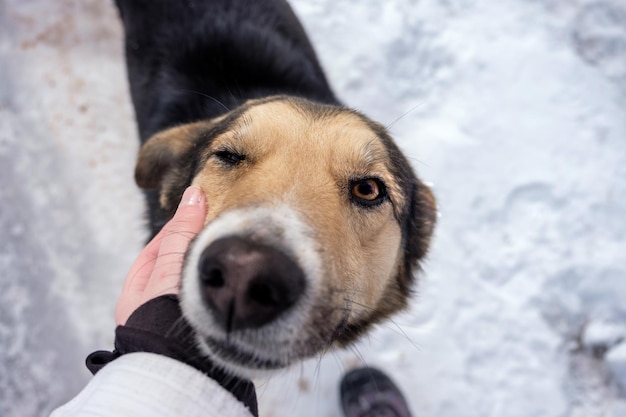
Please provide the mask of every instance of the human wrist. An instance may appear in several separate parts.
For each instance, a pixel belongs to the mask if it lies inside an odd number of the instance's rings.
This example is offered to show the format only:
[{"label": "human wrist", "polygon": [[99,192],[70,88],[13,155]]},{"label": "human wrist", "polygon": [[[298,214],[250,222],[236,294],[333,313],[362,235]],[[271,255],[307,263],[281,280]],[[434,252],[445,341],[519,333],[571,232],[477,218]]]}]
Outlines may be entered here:
[{"label": "human wrist", "polygon": [[220,384],[248,407],[255,416],[257,412],[257,405],[255,389],[251,381],[234,377],[215,365],[207,356],[198,350],[194,332],[182,316],[177,296],[172,294],[160,296],[143,304],[132,313],[125,324],[116,328],[115,348],[114,352],[102,351],[95,352],[88,356],[86,364],[90,371],[94,374],[112,361],[123,355],[136,352],[145,352],[158,354],[172,358],[189,365],[202,372]]}]

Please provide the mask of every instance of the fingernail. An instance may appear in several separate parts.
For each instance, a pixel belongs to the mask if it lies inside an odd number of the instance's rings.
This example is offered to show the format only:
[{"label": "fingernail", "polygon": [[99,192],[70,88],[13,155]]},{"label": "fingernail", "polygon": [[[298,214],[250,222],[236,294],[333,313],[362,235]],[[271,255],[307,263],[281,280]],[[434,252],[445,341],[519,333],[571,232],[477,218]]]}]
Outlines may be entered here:
[{"label": "fingernail", "polygon": [[195,186],[189,186],[185,191],[181,200],[179,207],[186,206],[191,206],[198,205],[202,202],[203,195],[199,187]]}]

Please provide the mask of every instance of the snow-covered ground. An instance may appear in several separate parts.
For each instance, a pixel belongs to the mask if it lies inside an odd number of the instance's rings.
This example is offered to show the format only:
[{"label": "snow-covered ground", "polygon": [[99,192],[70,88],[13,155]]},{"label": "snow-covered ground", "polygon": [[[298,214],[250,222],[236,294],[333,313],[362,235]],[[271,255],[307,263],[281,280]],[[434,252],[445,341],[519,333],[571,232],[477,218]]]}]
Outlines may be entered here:
[{"label": "snow-covered ground", "polygon": [[[422,177],[434,184],[441,214],[432,251],[411,310],[384,325],[352,349],[306,363],[258,385],[262,416],[340,416],[336,387],[343,370],[365,363],[386,369],[404,389],[415,415],[438,417],[626,417],[626,3],[622,0],[291,0],[313,41],[335,89],[344,101],[388,125]],[[101,0],[0,0],[0,272],[0,417],[38,417],[73,395],[90,378],[82,363],[85,353],[111,345],[112,309],[123,278],[145,235],[142,226],[142,199],[131,178],[137,144],[123,66],[120,28],[113,5]]]}]

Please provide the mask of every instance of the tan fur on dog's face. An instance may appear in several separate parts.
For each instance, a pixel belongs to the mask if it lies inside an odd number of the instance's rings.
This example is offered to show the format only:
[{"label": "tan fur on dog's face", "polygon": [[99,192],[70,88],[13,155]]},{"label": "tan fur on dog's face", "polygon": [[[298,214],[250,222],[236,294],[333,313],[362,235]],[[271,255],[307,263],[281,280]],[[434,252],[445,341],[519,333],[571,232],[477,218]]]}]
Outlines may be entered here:
[{"label": "tan fur on dog's face", "polygon": [[[298,261],[311,266],[304,267],[307,283],[305,299],[288,312],[280,325],[270,324],[261,329],[229,335],[229,343],[258,359],[258,368],[285,366],[295,360],[310,356],[334,343],[347,344],[371,325],[406,305],[413,266],[425,253],[434,222],[434,198],[423,184],[402,171],[403,178],[399,178],[398,151],[388,143],[383,129],[356,113],[342,108],[316,105],[296,99],[279,98],[252,102],[239,112],[216,121],[197,123],[169,130],[156,136],[143,147],[137,170],[138,183],[150,186],[150,177],[158,176],[162,206],[171,211],[189,181],[203,190],[208,201],[207,228],[193,244],[207,246],[215,236],[242,233],[275,245],[288,253],[293,250]],[[211,319],[194,292],[198,292],[196,266],[197,256],[192,248],[188,255],[182,295],[183,312],[201,337],[218,338],[224,336],[206,324]],[[358,198],[357,183],[375,179],[383,196],[373,204]],[[257,364],[244,361],[234,364],[218,356],[218,361],[244,375]],[[408,234],[417,223],[408,216],[421,216],[419,238]],[[305,249],[292,249],[290,241],[306,241]],[[194,173],[189,166],[190,152],[195,153]],[[288,348],[278,348],[272,344],[289,344]],[[212,356],[220,354],[205,346]],[[286,213],[277,218],[272,212]],[[290,232],[302,237],[291,238]]]},{"label": "tan fur on dog's face", "polygon": [[[319,242],[325,270],[322,286],[336,289],[345,294],[354,293],[360,294],[355,301],[366,306],[375,306],[394,270],[400,241],[400,229],[394,218],[391,200],[373,208],[359,207],[350,200],[350,180],[372,177],[381,178],[394,192],[393,178],[385,166],[387,159],[386,151],[367,126],[351,114],[337,114],[313,121],[300,110],[284,102],[275,102],[251,108],[232,130],[216,138],[206,152],[211,153],[221,149],[229,149],[247,158],[236,168],[225,167],[217,158],[210,158],[192,182],[203,190],[209,203],[207,223],[226,211],[240,208],[286,204],[299,213],[315,233],[315,240]],[[396,192],[393,198],[399,206],[404,204],[402,196]]]}]

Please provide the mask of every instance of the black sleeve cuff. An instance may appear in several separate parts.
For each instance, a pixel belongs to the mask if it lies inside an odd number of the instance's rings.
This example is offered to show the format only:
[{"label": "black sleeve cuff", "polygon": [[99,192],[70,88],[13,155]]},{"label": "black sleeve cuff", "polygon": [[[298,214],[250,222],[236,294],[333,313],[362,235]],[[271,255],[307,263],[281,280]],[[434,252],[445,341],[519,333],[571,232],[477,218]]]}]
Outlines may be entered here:
[{"label": "black sleeve cuff", "polygon": [[194,332],[184,319],[176,296],[171,294],[158,297],[145,303],[132,313],[125,325],[116,327],[115,349],[113,352],[103,351],[95,351],[86,358],[86,366],[94,374],[116,358],[124,354],[135,352],[147,352],[159,354],[181,361],[199,370],[215,380],[249,408],[253,415],[258,416],[256,395],[254,386],[251,381],[229,375],[212,363],[209,358],[198,350]]}]

